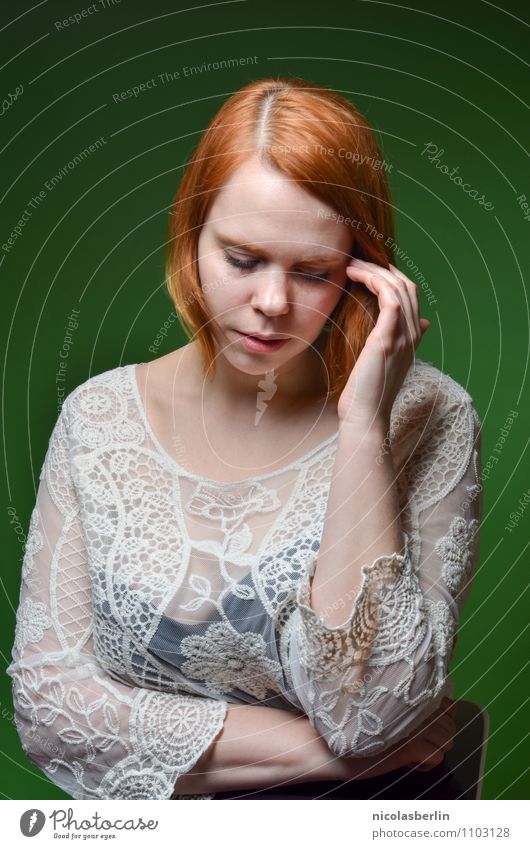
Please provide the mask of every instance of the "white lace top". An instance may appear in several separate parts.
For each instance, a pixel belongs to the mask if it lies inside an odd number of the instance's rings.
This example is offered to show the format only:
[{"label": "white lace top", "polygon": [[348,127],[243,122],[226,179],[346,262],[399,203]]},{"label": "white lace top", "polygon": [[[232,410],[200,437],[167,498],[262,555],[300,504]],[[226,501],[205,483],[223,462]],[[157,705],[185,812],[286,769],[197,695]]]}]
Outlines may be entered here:
[{"label": "white lace top", "polygon": [[[262,703],[307,715],[334,754],[355,757],[371,756],[409,734],[438,705],[451,682],[448,673],[458,623],[478,556],[478,532],[482,511],[480,476],[480,422],[469,395],[458,383],[432,365],[416,359],[391,411],[390,445],[397,477],[406,550],[364,565],[361,590],[345,611],[343,625],[330,627],[309,605],[308,589],[322,532],[337,443],[337,432],[295,462],[275,472],[224,484],[192,474],[168,456],[150,429],[139,393],[134,364],[118,367],[88,379],[67,396],[49,441],[25,550],[11,674],[17,727],[26,754],[60,787],[75,799],[165,799],[179,793],[177,779],[191,768],[221,732],[228,703]],[[378,607],[377,632],[374,640],[374,607]],[[368,634],[372,652],[362,651]],[[363,677],[357,670],[363,656]]]}]

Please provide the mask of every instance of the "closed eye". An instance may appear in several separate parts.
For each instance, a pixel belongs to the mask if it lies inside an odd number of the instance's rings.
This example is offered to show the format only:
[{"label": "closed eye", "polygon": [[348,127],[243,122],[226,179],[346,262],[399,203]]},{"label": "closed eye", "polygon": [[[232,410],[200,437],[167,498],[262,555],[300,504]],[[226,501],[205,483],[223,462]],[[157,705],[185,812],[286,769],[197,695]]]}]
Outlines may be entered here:
[{"label": "closed eye", "polygon": [[[259,261],[257,260],[242,260],[233,256],[226,251],[223,251],[225,260],[231,265],[243,271],[249,271],[255,268]],[[297,276],[301,276],[305,279],[317,281],[325,281],[329,282],[329,277],[324,274],[320,275],[315,273],[310,273],[296,272]]]}]

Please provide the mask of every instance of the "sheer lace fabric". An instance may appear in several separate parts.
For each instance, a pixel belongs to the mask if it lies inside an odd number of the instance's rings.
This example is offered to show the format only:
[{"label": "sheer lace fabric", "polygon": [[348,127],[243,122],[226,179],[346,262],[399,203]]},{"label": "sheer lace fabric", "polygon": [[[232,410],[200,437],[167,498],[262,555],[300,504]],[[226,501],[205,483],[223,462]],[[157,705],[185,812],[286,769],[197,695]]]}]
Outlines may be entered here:
[{"label": "sheer lace fabric", "polygon": [[402,553],[390,552],[363,566],[363,582],[357,597],[345,605],[345,622],[332,628],[310,607],[310,585],[318,554],[337,443],[336,435],[279,471],[224,485],[193,474],[169,458],[151,430],[138,391],[134,365],[118,367],[88,380],[67,396],[49,442],[25,549],[13,660],[7,671],[12,677],[17,726],[25,753],[59,786],[75,798],[178,798],[178,777],[188,772],[221,732],[228,703],[264,704],[306,714],[334,754],[360,758],[381,751],[411,732],[451,689],[448,667],[454,648],[458,623],[478,559],[478,532],[482,511],[480,476],[480,422],[469,395],[458,383],[428,363],[415,360],[392,410],[390,443],[397,479],[406,549]]}]

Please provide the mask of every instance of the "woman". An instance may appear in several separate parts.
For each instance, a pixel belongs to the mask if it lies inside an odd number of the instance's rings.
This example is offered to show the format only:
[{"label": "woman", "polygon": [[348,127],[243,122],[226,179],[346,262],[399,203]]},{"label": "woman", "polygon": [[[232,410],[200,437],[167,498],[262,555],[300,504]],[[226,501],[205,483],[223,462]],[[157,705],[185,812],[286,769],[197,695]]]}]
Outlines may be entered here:
[{"label": "woman", "polygon": [[477,558],[481,510],[480,423],[470,396],[456,381],[414,355],[429,322],[419,316],[417,287],[391,263],[394,244],[390,197],[379,148],[367,121],[342,97],[299,79],[266,79],[249,84],[226,101],[201,139],[179,187],[169,220],[167,287],[192,342],[152,362],[114,368],[81,384],[66,399],[50,440],[28,538],[11,673],[19,733],[27,755],[73,798],[174,798],[287,784],[369,778],[406,766],[427,770],[440,763],[454,733],[454,709],[446,710],[452,685],[447,671]]}]

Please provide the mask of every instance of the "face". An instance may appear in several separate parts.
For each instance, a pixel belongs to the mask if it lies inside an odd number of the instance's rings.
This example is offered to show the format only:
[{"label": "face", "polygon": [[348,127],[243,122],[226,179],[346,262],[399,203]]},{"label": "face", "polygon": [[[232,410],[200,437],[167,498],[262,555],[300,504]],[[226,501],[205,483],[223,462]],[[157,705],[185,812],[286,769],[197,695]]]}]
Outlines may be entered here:
[{"label": "face", "polygon": [[[218,193],[201,230],[198,246],[198,270],[205,301],[214,320],[210,326],[221,355],[239,370],[249,374],[261,374],[281,366],[310,347],[321,334],[323,326],[337,304],[347,281],[345,272],[353,242],[351,228],[337,222],[334,210],[311,195],[277,171],[250,159],[237,170]],[[276,337],[276,342],[255,340],[255,336]]]}]

